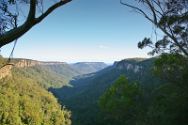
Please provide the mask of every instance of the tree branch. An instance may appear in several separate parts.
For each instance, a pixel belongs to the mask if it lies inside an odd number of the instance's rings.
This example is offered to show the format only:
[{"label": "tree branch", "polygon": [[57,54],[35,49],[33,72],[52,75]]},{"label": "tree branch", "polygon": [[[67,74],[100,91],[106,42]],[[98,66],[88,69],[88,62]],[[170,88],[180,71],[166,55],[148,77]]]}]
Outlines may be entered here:
[{"label": "tree branch", "polygon": [[28,16],[25,22],[25,23],[20,26],[9,31],[8,31],[1,36],[0,39],[0,49],[3,46],[12,42],[20,37],[32,28],[32,27],[40,22],[48,15],[57,8],[63,5],[64,5],[69,2],[73,0],[62,0],[59,2],[53,5],[43,14],[38,18],[35,18],[36,12],[36,0],[30,0],[30,8]]},{"label": "tree branch", "polygon": [[158,27],[170,38],[174,41],[174,42],[186,56],[188,56],[188,52],[182,47],[174,36],[169,33],[163,28],[160,26]]},{"label": "tree branch", "polygon": [[36,0],[30,0],[30,7],[28,16],[26,22],[32,20],[36,19],[35,18],[36,10]]},{"label": "tree branch", "polygon": [[44,19],[46,17],[53,11],[57,8],[73,0],[61,0],[61,1],[57,3],[52,6],[44,13],[39,17],[35,19],[36,23],[38,23]]},{"label": "tree branch", "polygon": [[138,11],[143,15],[144,15],[145,19],[146,17],[150,22],[154,23],[154,22],[144,11],[137,7],[126,3],[125,2],[121,2],[123,1],[121,0],[120,1],[121,4],[133,9],[134,9]]},{"label": "tree branch", "polygon": [[156,15],[154,5],[153,7],[149,0],[146,0],[146,2],[148,5],[153,14],[153,21],[156,26],[158,26],[157,16]]}]

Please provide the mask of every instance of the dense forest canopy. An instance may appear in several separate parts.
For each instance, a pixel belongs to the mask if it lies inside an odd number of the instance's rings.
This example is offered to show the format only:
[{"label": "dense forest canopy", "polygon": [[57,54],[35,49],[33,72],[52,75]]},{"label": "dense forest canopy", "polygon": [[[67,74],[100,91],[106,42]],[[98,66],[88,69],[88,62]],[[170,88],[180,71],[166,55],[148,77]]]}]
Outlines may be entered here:
[{"label": "dense forest canopy", "polygon": [[[3,79],[0,80],[0,125],[71,125],[71,119],[70,121],[71,114],[72,113],[60,105],[58,103],[56,98],[39,84],[37,80],[39,80],[36,76],[36,78],[27,77],[27,74],[23,74],[23,72],[18,69],[13,69],[11,77],[7,77]],[[27,72],[32,74],[31,70],[30,72]]]}]

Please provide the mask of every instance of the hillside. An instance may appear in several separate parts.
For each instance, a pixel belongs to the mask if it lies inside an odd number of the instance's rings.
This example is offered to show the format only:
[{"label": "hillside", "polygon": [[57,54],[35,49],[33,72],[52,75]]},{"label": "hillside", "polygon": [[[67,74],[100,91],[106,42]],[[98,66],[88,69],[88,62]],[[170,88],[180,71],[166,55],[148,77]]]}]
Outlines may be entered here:
[{"label": "hillside", "polygon": [[[48,86],[50,82],[47,83],[47,80],[51,79],[51,78],[58,78],[50,75],[53,75],[48,72],[43,70],[37,66],[34,68],[30,68],[35,65],[29,66],[31,63],[28,62],[34,62],[32,61],[24,61],[24,63],[17,63],[15,66],[10,65],[7,66],[11,66],[11,68],[6,66],[4,67],[4,71],[9,71],[6,73],[10,73],[10,74],[0,79],[0,124],[3,125],[43,125],[41,124],[48,125],[70,125],[71,123],[70,116],[71,118],[71,113],[67,109],[63,108],[58,104],[57,100],[51,93],[46,90],[43,86]],[[43,77],[44,73],[48,73],[48,75],[44,76]],[[50,81],[52,82],[54,80],[53,79]],[[48,79],[46,78],[49,77]]]},{"label": "hillside", "polygon": [[[32,79],[36,79],[37,82],[42,86],[46,88],[53,87],[57,88],[65,85],[69,85],[69,82],[73,77],[93,72],[95,72],[102,69],[106,66],[108,66],[103,63],[80,63],[70,64],[63,62],[43,62],[34,60],[24,59],[13,59],[10,64],[3,66],[3,63],[6,64],[6,60],[1,57],[1,64],[0,66],[2,67],[0,70],[0,79],[5,77],[7,76],[11,76],[11,71],[13,67],[19,68],[19,73]],[[79,68],[78,69],[78,65],[83,65]]]},{"label": "hillside", "polygon": [[[24,59],[17,61],[14,60],[12,64],[3,66],[0,70],[0,78],[3,78],[7,76],[11,76],[12,74],[12,70],[15,68],[20,69],[15,71],[15,72],[18,71],[18,75],[19,73],[21,77],[22,76],[32,79],[34,79],[38,82],[37,83],[46,88],[51,87],[60,87],[68,84],[68,81],[72,78],[67,76],[74,76],[74,74],[69,74],[67,73],[67,75],[59,73],[54,69],[53,69],[51,65],[48,65],[38,62],[39,61],[27,60]],[[64,70],[64,72],[67,72],[69,71],[69,68],[66,67],[66,64],[61,64],[62,65],[60,66],[59,66],[59,70]],[[60,64],[54,64],[54,66],[55,66],[60,65]]]},{"label": "hillside", "polygon": [[65,87],[57,89],[50,89],[51,92],[64,104],[71,110],[73,111],[73,124],[78,125],[87,125],[91,123],[91,121],[96,121],[97,117],[96,118],[98,111],[97,102],[99,97],[104,93],[106,89],[110,87],[111,85],[120,75],[125,74],[127,78],[131,81],[138,81],[141,83],[142,87],[144,87],[148,90],[146,94],[150,92],[149,90],[150,90],[155,87],[158,83],[156,78],[152,75],[151,70],[153,63],[155,59],[144,59],[146,60],[140,59],[127,59],[117,62],[115,62],[114,65],[108,67],[98,72],[80,76],[81,77],[76,77],[69,83],[73,86],[71,87]]},{"label": "hillside", "polygon": [[[66,109],[61,107],[58,103],[56,99],[51,93],[46,90],[50,87],[54,88],[58,88],[64,86],[69,86],[69,82],[73,77],[78,76],[83,74],[79,71],[83,69],[84,72],[85,73],[90,72],[94,72],[103,68],[105,66],[100,64],[97,68],[97,63],[95,63],[96,69],[91,62],[91,68],[89,63],[87,66],[89,67],[85,68],[89,71],[84,70],[83,67],[77,68],[73,68],[72,65],[62,62],[43,62],[34,60],[24,59],[13,59],[10,64],[5,65],[7,60],[1,57],[0,60],[1,64],[0,75],[0,124],[10,124],[15,125],[30,124],[35,125],[33,124],[56,125],[70,125],[71,123],[70,117],[71,113]],[[62,103],[62,107],[64,106]],[[82,63],[79,64],[82,65]]]}]

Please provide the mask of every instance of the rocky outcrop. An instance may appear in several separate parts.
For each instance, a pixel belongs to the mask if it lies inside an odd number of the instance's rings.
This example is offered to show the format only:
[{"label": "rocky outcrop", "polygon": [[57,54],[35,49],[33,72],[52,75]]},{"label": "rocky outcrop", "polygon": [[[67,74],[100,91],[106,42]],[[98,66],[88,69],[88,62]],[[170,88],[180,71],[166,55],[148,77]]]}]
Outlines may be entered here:
[{"label": "rocky outcrop", "polygon": [[0,79],[7,77],[9,77],[13,74],[11,74],[11,70],[13,66],[14,65],[7,64],[9,65],[6,65],[0,68]]},{"label": "rocky outcrop", "polygon": [[16,63],[15,62],[15,67],[19,68],[30,67],[37,65],[40,65],[41,63],[41,62],[33,60],[27,60],[23,59],[21,60]]},{"label": "rocky outcrop", "polygon": [[24,59],[16,59],[12,62],[14,62],[13,64],[9,64],[5,65],[4,66],[0,68],[0,79],[2,79],[6,77],[10,77],[12,75],[11,72],[11,71],[13,67],[20,68],[25,68],[34,66],[39,65],[55,65],[66,64],[63,62],[42,62],[34,60]]},{"label": "rocky outcrop", "polygon": [[143,67],[138,63],[143,60],[145,59],[140,60],[142,59],[137,60],[139,59],[127,59],[117,62],[115,62],[114,65],[117,69],[121,70],[134,71],[132,72],[137,73],[141,71]]}]

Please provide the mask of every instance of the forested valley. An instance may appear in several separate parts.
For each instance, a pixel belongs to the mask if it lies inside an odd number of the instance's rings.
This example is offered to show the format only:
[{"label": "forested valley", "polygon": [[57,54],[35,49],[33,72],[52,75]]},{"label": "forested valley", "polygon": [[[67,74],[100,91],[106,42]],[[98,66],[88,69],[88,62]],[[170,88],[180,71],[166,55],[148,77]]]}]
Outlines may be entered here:
[{"label": "forested valley", "polygon": [[[180,55],[170,54],[165,54],[158,57],[149,59],[139,58],[126,59],[115,63],[109,66],[99,62],[93,63],[84,63],[86,62],[72,64],[53,62],[41,62],[23,59],[15,59],[14,63],[16,64],[11,70],[10,74],[1,79],[1,105],[0,109],[1,115],[1,125],[10,124],[33,124],[58,125],[62,123],[64,124],[83,125],[91,125],[95,124],[102,125],[130,124],[131,125],[137,124],[142,125],[152,124],[161,125],[176,125],[180,123],[184,125],[188,124],[187,117],[187,112],[188,84],[187,74],[188,69],[187,59]],[[1,58],[1,63],[3,63],[5,59]],[[81,66],[78,70],[77,66]]]},{"label": "forested valley", "polygon": [[[95,3],[91,0],[90,7],[80,0],[78,3],[72,0],[48,0],[48,2],[41,0],[0,0],[0,51],[6,49],[9,43],[13,43],[13,46],[8,57],[0,53],[0,125],[188,125],[188,0],[118,0],[118,4],[111,0],[101,6],[99,0]],[[39,41],[31,40],[29,34],[25,35],[30,30],[36,25],[40,23],[50,14],[65,4],[65,18],[62,22],[68,22],[69,26],[63,25],[68,30],[58,33],[61,30],[60,25],[53,22],[53,27],[47,26],[51,29],[55,28],[59,39],[51,38],[54,34],[45,34],[45,43],[39,43],[43,32],[47,33],[45,29],[41,28],[37,35]],[[71,54],[66,57],[75,61],[74,63],[57,61],[42,61],[31,59],[14,57],[14,53],[17,43],[24,34],[25,42],[29,41],[27,46],[25,43],[19,42],[24,45],[24,49],[18,46],[23,55],[35,54],[38,59],[45,59],[40,54],[45,53],[45,56],[57,56],[62,51],[61,45],[71,47],[62,52]],[[123,8],[127,8],[143,17],[149,22],[147,25],[138,17],[131,18],[132,15],[127,14],[126,21],[130,18],[137,21],[129,25],[120,21],[125,21],[120,14],[116,20],[117,12],[124,12]],[[132,57],[136,53],[133,48],[129,48],[132,36],[136,41],[141,35],[143,40],[137,41],[137,49],[149,48],[148,56],[142,57],[137,53],[138,56]],[[75,62],[76,59],[85,59],[86,57],[90,60],[94,59],[117,59],[121,56],[121,60],[113,60],[113,63],[107,64],[102,61],[79,61]],[[152,32],[150,37],[144,36],[147,29],[151,24]],[[47,51],[52,45],[56,46],[56,52],[52,53]],[[82,36],[89,38],[82,42],[81,38],[78,44],[77,39]],[[33,50],[31,54],[26,50],[31,47]],[[139,26],[140,24],[144,26],[141,30],[134,25]],[[69,17],[73,12],[77,12],[73,17]],[[44,52],[41,52],[42,48],[48,46]],[[110,7],[114,6],[119,11],[116,11]],[[36,45],[36,50],[32,48],[33,43]],[[108,40],[112,43],[106,42],[96,42]],[[82,52],[82,57],[78,58],[79,53]],[[128,30],[128,36],[123,30]],[[122,41],[127,41],[125,47]],[[89,42],[94,43],[91,48]],[[82,26],[77,26],[79,21]],[[129,53],[123,53],[125,49]],[[108,44],[109,46],[102,45],[104,43]],[[81,18],[89,16],[84,20]],[[70,42],[75,41],[74,45]],[[73,39],[69,39],[65,36],[67,36]],[[75,7],[79,6],[80,10]],[[58,43],[62,40],[62,44]],[[93,17],[88,17],[93,14]],[[60,15],[56,15],[60,18]],[[125,36],[129,38],[123,38]]]},{"label": "forested valley", "polygon": [[138,124],[141,125],[148,125],[152,124],[161,125],[176,125],[180,123],[185,125],[188,123],[187,118],[187,110],[188,112],[187,103],[187,99],[188,95],[187,90],[187,66],[188,66],[186,58],[179,55],[163,55],[157,58],[147,59],[138,59],[140,58],[121,60],[123,61],[116,62],[112,65],[102,70],[92,74],[88,74],[81,77],[78,77],[70,82],[72,87],[52,88],[48,89],[60,100],[61,104],[65,104],[72,112],[72,119],[73,125],[91,125],[95,124],[102,125],[114,125],[118,124],[123,125],[127,124],[134,125]]}]

